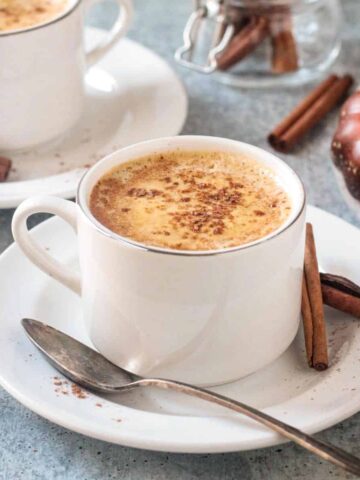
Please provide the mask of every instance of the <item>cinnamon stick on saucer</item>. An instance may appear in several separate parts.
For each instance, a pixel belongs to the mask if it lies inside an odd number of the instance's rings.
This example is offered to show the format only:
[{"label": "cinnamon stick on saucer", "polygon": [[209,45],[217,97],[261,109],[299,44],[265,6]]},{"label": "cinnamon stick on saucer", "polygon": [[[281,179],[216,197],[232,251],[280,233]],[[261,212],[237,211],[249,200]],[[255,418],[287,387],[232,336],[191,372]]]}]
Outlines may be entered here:
[{"label": "cinnamon stick on saucer", "polygon": [[[306,287],[303,288],[302,305],[303,320],[307,353],[310,366],[319,371],[324,370],[328,368],[328,362],[327,339],[323,305],[322,292],[314,239],[312,225],[308,223],[306,226],[306,238],[304,268],[304,275]],[[309,305],[307,305],[306,290],[308,294]],[[311,312],[311,320],[310,317],[310,310]]]},{"label": "cinnamon stick on saucer", "polygon": [[12,165],[12,161],[9,158],[3,157],[0,156],[0,182],[2,182],[6,180],[10,171]]},{"label": "cinnamon stick on saucer", "polygon": [[336,75],[332,75],[324,81],[307,96],[272,132],[267,139],[274,149],[285,153],[290,151],[303,136],[327,114],[345,95],[353,84],[353,79],[349,74],[342,77]]},{"label": "cinnamon stick on saucer", "polygon": [[310,303],[307,286],[305,279],[305,275],[303,275],[302,296],[302,310],[303,324],[305,343],[307,359],[309,366],[312,367],[313,349],[313,324],[311,308]]},{"label": "cinnamon stick on saucer", "polygon": [[226,70],[240,61],[258,47],[268,34],[269,30],[268,20],[266,18],[254,16],[249,18],[247,24],[233,37],[228,46],[217,58],[217,65],[219,70]]},{"label": "cinnamon stick on saucer", "polygon": [[321,280],[323,300],[325,304],[330,306],[343,312],[354,316],[360,319],[360,286],[344,277],[326,273],[321,273],[320,276]]}]

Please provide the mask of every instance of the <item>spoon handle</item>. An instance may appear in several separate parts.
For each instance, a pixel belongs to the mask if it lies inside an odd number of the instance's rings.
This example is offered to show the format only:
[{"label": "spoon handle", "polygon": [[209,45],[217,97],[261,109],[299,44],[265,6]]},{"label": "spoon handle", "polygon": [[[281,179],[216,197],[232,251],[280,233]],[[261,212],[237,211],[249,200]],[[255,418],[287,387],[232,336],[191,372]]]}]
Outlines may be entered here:
[{"label": "spoon handle", "polygon": [[139,386],[151,386],[166,389],[170,389],[217,404],[223,407],[228,408],[244,415],[262,424],[287,438],[313,453],[353,474],[360,476],[360,459],[339,448],[326,443],[293,427],[250,406],[208,390],[179,382],[162,379],[143,378],[137,382]]}]

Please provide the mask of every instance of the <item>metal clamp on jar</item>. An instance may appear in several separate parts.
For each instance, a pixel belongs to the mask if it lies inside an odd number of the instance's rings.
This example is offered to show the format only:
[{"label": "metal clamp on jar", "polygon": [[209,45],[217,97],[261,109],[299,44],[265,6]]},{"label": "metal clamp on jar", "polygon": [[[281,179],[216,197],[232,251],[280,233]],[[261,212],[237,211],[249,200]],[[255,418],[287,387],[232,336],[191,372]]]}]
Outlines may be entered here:
[{"label": "metal clamp on jar", "polygon": [[258,87],[298,85],[314,80],[330,67],[337,57],[341,48],[340,32],[341,28],[341,8],[338,0],[195,0],[195,9],[188,20],[183,33],[184,43],[175,53],[175,58],[181,65],[202,73],[213,74],[221,81],[235,86]]}]

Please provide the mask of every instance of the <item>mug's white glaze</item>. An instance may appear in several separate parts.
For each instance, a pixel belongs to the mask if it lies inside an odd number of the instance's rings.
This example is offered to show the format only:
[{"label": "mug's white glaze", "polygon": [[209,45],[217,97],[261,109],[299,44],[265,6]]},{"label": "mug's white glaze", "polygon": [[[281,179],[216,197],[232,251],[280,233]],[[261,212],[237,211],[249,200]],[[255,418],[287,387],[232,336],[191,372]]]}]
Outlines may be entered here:
[{"label": "mug's white glaze", "polygon": [[[85,176],[79,187],[77,207],[59,199],[39,197],[24,202],[15,213],[13,227],[14,237],[26,254],[40,267],[76,291],[80,288],[77,275],[59,268],[42,252],[38,251],[25,230],[26,219],[32,212],[47,211],[60,214],[76,227],[78,235],[81,275],[81,293],[87,329],[96,348],[114,363],[140,374],[164,376],[200,385],[220,384],[234,380],[253,372],[274,360],[290,345],[297,331],[299,323],[304,246],[305,202],[303,187],[295,173],[280,160],[265,151],[240,142],[212,137],[187,136],[161,139],[141,143],[116,152],[95,165]],[[144,246],[118,236],[99,224],[89,211],[88,200],[91,189],[101,175],[117,164],[148,153],[178,149],[194,150],[216,150],[246,153],[273,168],[292,200],[293,208],[290,217],[279,229],[268,236],[250,244],[225,250],[197,252],[184,252]]]},{"label": "mug's white glaze", "polygon": [[70,0],[68,9],[61,15],[47,23],[20,30],[0,32],[0,147],[0,151],[9,151],[29,148],[49,141],[61,135],[77,122],[82,112],[84,100],[84,77],[86,66],[98,60],[127,30],[131,16],[131,0],[117,0],[122,11],[111,34],[106,42],[87,54],[85,52],[83,42],[83,4],[96,3],[92,0]]}]

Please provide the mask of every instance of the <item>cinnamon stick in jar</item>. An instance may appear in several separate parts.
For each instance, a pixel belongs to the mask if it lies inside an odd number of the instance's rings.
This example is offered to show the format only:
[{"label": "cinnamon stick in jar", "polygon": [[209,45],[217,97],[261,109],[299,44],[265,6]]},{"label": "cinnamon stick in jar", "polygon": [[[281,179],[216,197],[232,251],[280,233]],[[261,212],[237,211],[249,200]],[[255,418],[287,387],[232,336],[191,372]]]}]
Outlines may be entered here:
[{"label": "cinnamon stick in jar", "polygon": [[309,94],[273,131],[268,137],[268,141],[275,150],[286,153],[292,150],[292,149],[307,132],[329,113],[346,94],[349,90],[353,83],[353,79],[349,74],[342,77],[335,75],[331,75]]},{"label": "cinnamon stick in jar", "polygon": [[297,70],[299,65],[297,47],[293,32],[293,29],[291,12],[288,10],[272,16],[270,26],[271,34],[272,56],[272,72],[279,74],[291,72]]},{"label": "cinnamon stick in jar", "polygon": [[307,222],[306,229],[306,237],[304,267],[304,277],[306,284],[311,314],[311,322],[309,318],[309,307],[306,303],[306,296],[303,295],[302,302],[302,309],[306,343],[310,343],[312,337],[312,346],[307,348],[307,352],[311,352],[311,360],[309,357],[309,362],[313,368],[319,371],[324,370],[328,368],[328,359],[327,338],[321,284],[312,225]]},{"label": "cinnamon stick in jar", "polygon": [[269,32],[269,26],[268,21],[265,17],[257,16],[251,16],[248,20],[245,26],[233,37],[228,46],[217,58],[217,68],[220,70],[226,70],[235,65],[257,48],[267,36]]}]

